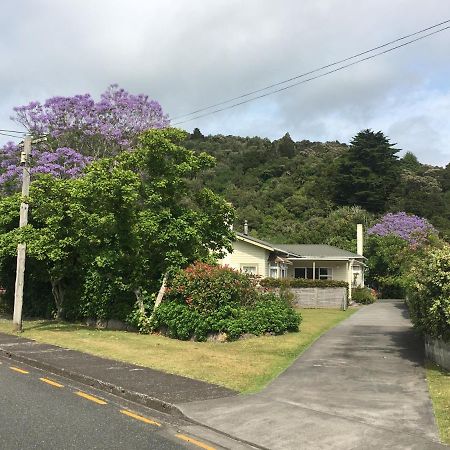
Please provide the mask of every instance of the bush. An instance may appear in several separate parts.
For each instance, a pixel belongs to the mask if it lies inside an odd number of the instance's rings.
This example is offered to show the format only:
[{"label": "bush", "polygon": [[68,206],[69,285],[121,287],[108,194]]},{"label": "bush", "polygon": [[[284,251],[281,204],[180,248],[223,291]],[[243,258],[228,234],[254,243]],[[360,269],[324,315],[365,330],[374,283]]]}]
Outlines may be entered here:
[{"label": "bush", "polygon": [[192,339],[205,341],[209,333],[225,333],[228,340],[234,340],[245,334],[261,335],[265,333],[281,334],[287,331],[298,331],[301,320],[301,316],[281,298],[272,294],[262,294],[260,300],[250,307],[240,307],[224,306],[208,315],[202,314],[187,305],[171,301],[163,302],[156,311],[151,324],[151,329],[165,331],[169,337],[183,340]]},{"label": "bush", "polygon": [[164,331],[171,337],[184,340],[193,338],[200,341],[205,341],[209,333],[226,333],[228,340],[236,339],[247,333],[257,335],[268,333],[279,334],[289,331],[298,331],[301,317],[291,306],[287,296],[261,292],[257,289],[255,279],[249,276],[225,267],[213,266],[201,263],[197,263],[184,270],[177,272],[170,282],[164,301],[157,309],[152,319],[150,326],[152,330]]},{"label": "bush", "polygon": [[216,266],[198,262],[182,270],[178,271],[169,282],[165,298],[170,301],[176,301],[187,304],[195,310],[205,315],[210,314],[224,306],[253,306],[258,299],[258,293],[255,279],[250,276],[236,271],[228,267]]},{"label": "bush", "polygon": [[375,302],[376,301],[376,297],[372,291],[372,290],[366,287],[357,287],[352,290],[352,300],[357,303],[362,304],[371,304]]},{"label": "bush", "polygon": [[435,248],[428,251],[423,258],[417,261],[411,272],[410,284],[408,288],[408,303],[410,310],[412,321],[415,327],[423,333],[432,337],[450,341],[450,246],[446,244],[443,248],[437,249]]},{"label": "bush", "polygon": [[273,288],[283,288],[281,287],[290,288],[314,288],[316,287],[321,288],[344,287],[348,288],[348,283],[344,281],[330,280],[320,280],[302,279],[298,278],[294,279],[287,279],[265,278],[260,281],[260,285],[264,287]]}]

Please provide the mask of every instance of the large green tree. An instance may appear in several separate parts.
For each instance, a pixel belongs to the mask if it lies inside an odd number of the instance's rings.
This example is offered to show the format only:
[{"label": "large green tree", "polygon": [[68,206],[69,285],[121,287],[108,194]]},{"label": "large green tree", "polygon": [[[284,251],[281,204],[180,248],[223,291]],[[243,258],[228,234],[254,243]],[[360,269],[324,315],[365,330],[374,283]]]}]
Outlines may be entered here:
[{"label": "large green tree", "polygon": [[377,132],[367,129],[358,133],[352,140],[348,151],[338,160],[335,187],[335,199],[338,204],[345,205],[358,205],[372,212],[378,213],[386,210],[388,202],[393,190],[397,184],[400,172],[400,164],[396,154],[398,150],[381,131]]},{"label": "large green tree", "polygon": [[[114,157],[101,159],[91,164],[79,179],[58,179],[48,175],[39,176],[32,184],[30,192],[30,225],[20,230],[15,228],[17,220],[17,198],[7,198],[0,201],[0,209],[4,214],[4,219],[0,221],[0,262],[9,261],[19,240],[27,241],[29,261],[37,261],[42,269],[40,273],[51,285],[58,316],[63,317],[68,308],[76,313],[89,317],[125,319],[136,300],[142,302],[144,297],[158,288],[161,277],[169,268],[182,267],[196,260],[208,258],[210,251],[220,253],[223,248],[229,248],[234,235],[230,229],[234,216],[232,207],[221,197],[207,188],[193,189],[190,180],[215,163],[211,156],[186,149],[179,144],[186,136],[184,132],[174,129],[149,130],[140,137],[137,148]],[[69,286],[80,285],[78,298],[68,300]]]}]

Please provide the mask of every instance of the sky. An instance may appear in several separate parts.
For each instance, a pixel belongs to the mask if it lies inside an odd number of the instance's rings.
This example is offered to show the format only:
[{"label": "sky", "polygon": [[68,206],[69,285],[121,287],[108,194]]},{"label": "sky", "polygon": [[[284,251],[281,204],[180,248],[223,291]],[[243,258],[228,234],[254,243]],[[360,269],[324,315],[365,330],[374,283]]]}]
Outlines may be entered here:
[{"label": "sky", "polygon": [[[450,2],[441,0],[276,0],[121,0],[3,0],[0,18],[0,129],[21,129],[10,119],[13,107],[59,95],[68,96],[90,92],[96,98],[111,84],[116,83],[132,93],[145,93],[159,102],[170,117],[176,117],[294,76],[355,54],[450,18]],[[392,52],[324,77],[250,103],[179,125],[190,131],[196,126],[205,134],[260,136],[276,140],[288,132],[294,140],[349,142],[358,131],[368,128],[383,131],[402,152],[411,151],[424,163],[443,166],[450,162],[450,29],[441,33]],[[0,135],[0,145],[9,139]]]}]

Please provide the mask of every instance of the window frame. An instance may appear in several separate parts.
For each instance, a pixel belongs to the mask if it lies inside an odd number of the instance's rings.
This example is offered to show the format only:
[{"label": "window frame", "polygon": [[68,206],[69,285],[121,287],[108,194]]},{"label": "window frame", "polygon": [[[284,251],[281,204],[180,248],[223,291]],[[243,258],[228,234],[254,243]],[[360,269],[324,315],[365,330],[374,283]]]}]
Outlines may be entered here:
[{"label": "window frame", "polygon": [[[333,267],[315,267],[315,274],[312,267],[294,267],[294,278],[300,279],[319,280],[333,280]],[[297,276],[298,271],[303,271],[303,276]],[[322,270],[326,270],[327,274],[325,275],[320,273]]]},{"label": "window frame", "polygon": [[[258,275],[259,271],[259,268],[257,263],[241,263],[240,266],[240,271],[249,275]],[[250,272],[244,269],[247,268],[254,268],[255,270],[255,272]]]}]

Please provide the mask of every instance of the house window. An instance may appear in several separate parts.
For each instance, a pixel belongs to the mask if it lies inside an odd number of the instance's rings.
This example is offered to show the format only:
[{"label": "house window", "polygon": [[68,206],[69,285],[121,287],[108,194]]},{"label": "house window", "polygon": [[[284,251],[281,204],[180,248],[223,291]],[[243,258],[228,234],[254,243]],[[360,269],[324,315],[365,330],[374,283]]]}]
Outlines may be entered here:
[{"label": "house window", "polygon": [[313,268],[300,267],[294,269],[294,277],[297,278],[307,279],[328,280],[332,280],[332,268],[323,268],[325,267],[315,268],[314,278],[313,275]]},{"label": "house window", "polygon": [[[316,274],[316,279],[325,280],[331,280],[332,278],[332,269],[330,268],[319,268],[318,271],[319,271],[318,276],[318,278]],[[317,272],[317,269],[316,270]]]},{"label": "house window", "polygon": [[278,276],[278,270],[277,266],[270,266],[269,275],[272,278],[277,278]]},{"label": "house window", "polygon": [[256,275],[257,273],[257,266],[255,265],[248,265],[245,264],[241,265],[241,271],[244,273],[252,275]]},{"label": "house window", "polygon": [[[295,278],[308,279],[313,279],[313,269],[311,268],[302,267],[300,268],[295,268],[294,271],[294,276]],[[317,270],[316,268],[316,272],[317,274]]]}]

